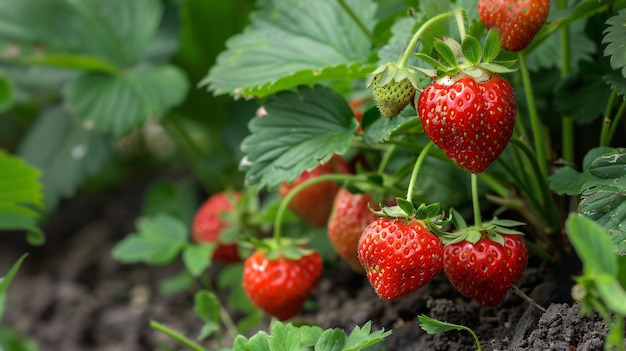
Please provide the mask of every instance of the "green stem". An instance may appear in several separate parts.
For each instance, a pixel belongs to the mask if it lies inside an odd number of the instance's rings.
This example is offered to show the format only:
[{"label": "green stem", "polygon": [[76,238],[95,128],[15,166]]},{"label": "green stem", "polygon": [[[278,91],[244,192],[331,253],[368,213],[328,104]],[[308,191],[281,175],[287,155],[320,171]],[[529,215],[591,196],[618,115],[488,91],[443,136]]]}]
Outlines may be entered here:
[{"label": "green stem", "polygon": [[207,351],[203,347],[196,343],[179,333],[173,330],[166,326],[155,321],[150,321],[150,327],[165,334],[175,340],[189,348],[194,351]]},{"label": "green stem", "polygon": [[542,141],[543,141],[542,125],[536,108],[530,77],[526,62],[525,55],[519,51],[518,56],[524,89],[526,97],[532,130],[533,135],[535,152],[537,156],[540,172],[539,174],[545,179],[547,179],[548,173],[546,164],[547,160],[545,149]]},{"label": "green stem", "polygon": [[455,13],[455,17],[460,36],[461,43],[464,39],[465,39],[466,35],[465,18],[464,20],[463,12],[461,8],[459,8]]},{"label": "green stem", "polygon": [[605,146],[609,146],[609,135],[611,124],[612,123],[610,118],[611,112],[615,103],[615,100],[617,96],[617,92],[614,88],[611,93],[610,97],[604,112],[602,123],[601,133],[599,146],[601,147]]},{"label": "green stem", "polygon": [[384,173],[385,170],[390,160],[392,155],[396,149],[396,145],[390,145],[388,149],[386,150],[380,163],[378,169],[378,173],[380,174]]},{"label": "green stem", "polygon": [[[562,118],[562,157],[568,164],[574,164],[575,160],[574,143],[574,123],[570,116],[563,115]],[[563,78],[570,74],[571,70],[571,51],[570,28],[569,24],[565,24],[560,28],[561,50],[561,77]],[[558,0],[557,5],[560,10],[565,10],[567,7],[567,0]]]},{"label": "green stem", "polygon": [[607,142],[609,146],[611,142],[618,126],[623,116],[626,109],[626,101],[622,101],[622,102],[614,118],[613,118],[607,141]]},{"label": "green stem", "polygon": [[436,16],[430,19],[423,24],[414,35],[405,49],[402,55],[398,60],[397,65],[399,68],[403,68],[407,63],[410,56],[413,52],[416,45],[422,35],[428,28],[428,27],[437,22],[450,17],[456,16],[457,12],[463,11],[461,9],[457,9],[456,11],[443,13]]},{"label": "green stem", "polygon": [[345,0],[338,0],[339,4],[355,23],[358,27],[368,38],[371,42],[373,46],[377,46],[378,42],[377,38],[369,30],[361,20],[350,7],[346,4]]},{"label": "green stem", "polygon": [[482,221],[480,208],[479,199],[477,179],[477,175],[471,172],[471,183],[472,201],[473,205],[474,223],[475,228],[482,228]]},{"label": "green stem", "polygon": [[413,169],[409,183],[406,198],[407,201],[412,202],[413,194],[417,176],[427,154],[434,144],[431,140],[422,150],[418,157]]},{"label": "green stem", "polygon": [[283,217],[288,205],[296,195],[308,187],[322,182],[331,181],[346,181],[346,182],[363,179],[360,177],[355,175],[336,173],[334,174],[324,174],[307,180],[299,184],[289,191],[281,202],[277,211],[274,223],[274,241],[279,242],[281,238],[281,226]]}]

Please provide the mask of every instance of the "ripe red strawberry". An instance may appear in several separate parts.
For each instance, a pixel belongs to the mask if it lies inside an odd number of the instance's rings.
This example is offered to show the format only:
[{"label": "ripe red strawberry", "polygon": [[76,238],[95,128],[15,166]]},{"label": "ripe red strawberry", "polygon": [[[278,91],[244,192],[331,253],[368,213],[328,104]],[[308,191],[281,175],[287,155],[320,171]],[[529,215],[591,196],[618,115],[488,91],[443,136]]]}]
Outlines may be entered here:
[{"label": "ripe red strawberry", "polygon": [[494,306],[501,303],[510,287],[519,279],[526,266],[528,258],[527,250],[521,236],[517,235],[500,234],[504,239],[504,245],[487,238],[482,238],[474,244],[464,241],[447,245],[444,250],[444,271],[453,285],[464,295],[485,306]]},{"label": "ripe red strawberry", "polygon": [[478,13],[482,22],[487,29],[494,28],[498,29],[502,38],[502,48],[511,51],[520,51],[527,47],[534,37],[542,27],[546,21],[549,13],[550,5],[550,0],[478,0]]},{"label": "ripe red strawberry", "polygon": [[332,212],[328,224],[328,237],[339,255],[357,272],[364,273],[365,271],[358,258],[357,252],[359,240],[364,229],[377,218],[370,210],[368,205],[375,209],[377,208],[371,196],[367,194],[353,194],[342,188],[337,194],[334,203]]},{"label": "ripe red strawberry", "polygon": [[[304,222],[313,227],[322,227],[326,226],[332,207],[335,196],[340,188],[338,184],[332,181],[328,181],[315,184],[304,189],[293,198],[289,204],[289,208],[299,216]],[[311,171],[304,171],[295,182],[291,184],[283,183],[279,186],[278,192],[283,198],[296,186],[309,179],[317,177],[324,174],[341,173],[350,173],[349,167],[343,159],[339,156],[335,154],[327,163],[320,165]]]},{"label": "ripe red strawberry", "polygon": [[228,243],[222,242],[220,237],[222,232],[230,225],[223,220],[223,215],[227,213],[231,213],[235,211],[235,203],[241,196],[239,192],[233,191],[228,193],[222,192],[215,194],[207,199],[199,208],[194,218],[192,226],[192,238],[197,242],[202,242],[217,243],[218,245],[213,254],[213,260],[220,261],[226,263],[231,263],[240,261],[241,259],[238,253],[237,245],[234,243]]},{"label": "ripe red strawberry", "polygon": [[482,173],[494,160],[499,157],[511,138],[516,118],[516,100],[511,85],[499,75],[485,72],[485,78],[477,80],[467,76],[452,77],[445,76],[430,84],[420,95],[418,101],[418,112],[425,134],[460,167],[472,173]]},{"label": "ripe red strawberry", "polygon": [[296,260],[288,259],[281,255],[275,259],[267,259],[265,250],[259,249],[244,261],[243,282],[243,287],[251,301],[257,306],[269,314],[281,320],[289,319],[300,312],[304,303],[311,293],[322,273],[322,261],[318,253],[314,251],[304,255]]},{"label": "ripe red strawberry", "polygon": [[395,218],[379,217],[364,230],[358,246],[358,256],[367,273],[367,277],[377,293],[382,299],[391,300],[410,293],[422,287],[432,280],[442,269],[443,261],[443,247],[440,239],[426,229],[421,221],[402,218]]}]

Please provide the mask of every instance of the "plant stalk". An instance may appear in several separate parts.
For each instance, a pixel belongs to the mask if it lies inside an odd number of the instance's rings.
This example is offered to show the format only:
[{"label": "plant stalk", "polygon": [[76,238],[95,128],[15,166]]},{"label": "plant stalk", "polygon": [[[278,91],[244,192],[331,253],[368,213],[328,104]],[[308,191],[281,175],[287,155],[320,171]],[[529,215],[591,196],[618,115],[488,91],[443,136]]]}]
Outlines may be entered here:
[{"label": "plant stalk", "polygon": [[523,52],[519,52],[518,57],[523,84],[526,97],[532,130],[534,143],[535,153],[537,157],[539,166],[540,173],[544,182],[548,175],[547,166],[546,164],[547,160],[546,153],[543,141],[542,125],[536,108],[532,86],[530,79],[530,75],[527,66],[525,56]]},{"label": "plant stalk", "polygon": [[427,154],[434,144],[431,140],[422,150],[420,154],[417,159],[413,169],[408,187],[406,198],[407,201],[412,202],[413,194],[417,176]]},{"label": "plant stalk", "polygon": [[282,219],[289,203],[291,202],[296,195],[305,189],[315,184],[328,181],[345,181],[347,182],[356,180],[361,178],[357,176],[349,174],[326,174],[313,178],[307,180],[299,184],[288,192],[279,205],[274,222],[274,240],[278,243],[281,239],[281,231]]},{"label": "plant stalk", "polygon": [[163,333],[173,339],[184,345],[190,349],[194,351],[207,351],[203,347],[191,340],[179,333],[173,330],[166,326],[155,321],[150,321],[150,327],[158,331]]},{"label": "plant stalk", "polygon": [[617,97],[617,92],[614,88],[611,93],[610,97],[604,112],[602,123],[601,133],[599,147],[609,146],[610,142],[609,137],[610,128],[612,124],[611,117],[610,119],[611,112],[615,103],[616,95]]},{"label": "plant stalk", "polygon": [[456,11],[443,13],[431,18],[422,25],[417,31],[411,39],[409,43],[403,52],[397,63],[397,67],[401,68],[405,67],[411,54],[412,54],[417,43],[424,32],[433,24],[444,19],[454,16],[463,9],[458,8]]},{"label": "plant stalk", "polygon": [[482,228],[482,221],[479,200],[478,187],[477,180],[477,176],[475,173],[471,173],[471,185],[472,199],[474,219],[474,226],[477,228]]},{"label": "plant stalk", "polygon": [[[574,164],[575,160],[574,141],[574,124],[571,116],[563,115],[561,119],[562,121],[562,158],[569,164]],[[570,74],[571,70],[571,51],[570,28],[570,24],[565,24],[560,28],[561,52],[561,77],[563,78]],[[565,10],[567,7],[567,0],[558,0],[557,5],[560,10]]]}]

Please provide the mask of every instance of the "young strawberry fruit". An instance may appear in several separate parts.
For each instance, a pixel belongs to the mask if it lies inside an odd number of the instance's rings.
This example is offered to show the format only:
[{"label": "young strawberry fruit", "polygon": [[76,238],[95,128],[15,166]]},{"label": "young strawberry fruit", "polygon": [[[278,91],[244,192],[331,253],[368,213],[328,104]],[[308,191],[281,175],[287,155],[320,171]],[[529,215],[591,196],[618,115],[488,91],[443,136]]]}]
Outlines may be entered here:
[{"label": "young strawberry fruit", "polygon": [[258,249],[244,261],[243,282],[243,287],[252,302],[267,313],[281,320],[286,320],[298,314],[302,309],[304,303],[311,293],[322,273],[322,261],[318,253],[314,251],[304,255],[295,260],[289,259],[281,255],[274,259],[267,258],[265,249]]},{"label": "young strawberry fruit", "polygon": [[358,244],[364,229],[377,218],[370,210],[368,206],[376,207],[371,196],[367,194],[352,194],[348,190],[341,188],[337,194],[334,203],[332,212],[328,224],[328,237],[339,255],[350,265],[353,270],[359,273],[365,273],[364,269],[360,262],[357,254]]},{"label": "young strawberry fruit", "polygon": [[421,221],[413,219],[379,217],[364,230],[358,246],[358,256],[361,263],[364,267],[369,281],[377,293],[382,299],[391,300],[408,294],[422,287],[432,280],[442,270],[443,248],[440,238],[428,231]]},{"label": "young strawberry fruit", "polygon": [[373,86],[373,96],[381,115],[388,119],[392,119],[396,116],[410,104],[414,104],[414,98],[416,94],[416,86],[418,86],[418,78],[416,72],[400,66],[395,63],[390,62],[380,66],[373,72],[367,87]]},{"label": "young strawberry fruit", "polygon": [[549,14],[550,4],[550,0],[478,0],[478,11],[479,17],[486,28],[494,28],[498,29],[502,37],[502,48],[511,51],[520,51],[526,48],[545,23]]},{"label": "young strawberry fruit", "polygon": [[[338,184],[332,181],[328,181],[315,184],[302,190],[289,202],[289,208],[299,216],[304,222],[313,227],[322,227],[326,226],[332,207],[335,196],[340,188]],[[339,156],[335,155],[327,163],[320,165],[311,171],[304,171],[293,184],[282,183],[278,189],[279,195],[284,198],[294,187],[309,179],[317,177],[324,174],[341,173],[350,173],[349,167],[343,159]]]},{"label": "young strawberry fruit", "polygon": [[516,100],[511,85],[501,76],[483,70],[482,74],[478,79],[461,74],[454,76],[445,76],[428,85],[419,97],[417,109],[425,134],[460,167],[472,173],[481,173],[495,160],[499,157],[511,138],[516,118]]},{"label": "young strawberry fruit", "polygon": [[387,119],[391,119],[398,115],[402,110],[412,102],[415,96],[416,92],[415,88],[408,79],[405,79],[397,82],[393,81],[385,85],[380,84],[380,77],[378,76],[373,79],[373,94],[381,115]]},{"label": "young strawberry fruit", "polygon": [[229,263],[237,262],[241,260],[238,253],[237,245],[234,243],[226,243],[222,242],[220,237],[223,231],[230,225],[223,220],[223,214],[235,212],[235,203],[240,197],[240,192],[233,191],[229,193],[221,192],[216,194],[208,198],[200,207],[196,213],[192,225],[192,238],[197,242],[217,243],[217,247],[213,253],[213,260]]},{"label": "young strawberry fruit", "polygon": [[484,306],[494,306],[501,303],[510,287],[519,279],[526,266],[528,258],[527,250],[521,236],[517,235],[500,234],[503,239],[504,244],[483,237],[474,244],[468,241],[463,241],[447,245],[444,250],[444,271],[455,288],[463,294]]}]

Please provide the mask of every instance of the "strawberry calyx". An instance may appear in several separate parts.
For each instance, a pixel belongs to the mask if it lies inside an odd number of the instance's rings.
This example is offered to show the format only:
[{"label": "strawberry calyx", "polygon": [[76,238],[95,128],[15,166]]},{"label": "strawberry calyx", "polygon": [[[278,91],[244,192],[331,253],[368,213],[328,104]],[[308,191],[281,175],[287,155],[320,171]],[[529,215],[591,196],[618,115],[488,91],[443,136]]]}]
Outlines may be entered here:
[{"label": "strawberry calyx", "polygon": [[397,205],[389,206],[381,206],[380,210],[375,210],[370,207],[370,210],[375,216],[408,221],[413,220],[417,220],[423,223],[431,232],[440,237],[444,237],[447,233],[441,230],[441,227],[451,222],[452,218],[450,215],[446,216],[439,203],[426,204],[422,203],[416,208],[412,202],[398,196],[395,200],[396,200]]},{"label": "strawberry calyx", "polygon": [[417,67],[414,68],[435,80],[441,77],[448,77],[450,85],[460,78],[468,76],[480,81],[485,81],[489,79],[492,73],[507,73],[515,71],[512,67],[516,62],[516,60],[496,60],[497,57],[501,50],[501,38],[499,32],[494,29],[490,29],[487,34],[483,44],[480,43],[478,39],[470,35],[464,35],[461,43],[454,39],[446,36],[442,39],[436,38],[433,43],[436,54],[434,57],[423,53],[414,54],[422,61],[432,67],[432,69]]},{"label": "strawberry calyx", "polygon": [[277,240],[277,238],[260,239],[252,238],[247,241],[245,245],[264,252],[264,256],[269,260],[275,260],[282,257],[291,260],[299,260],[301,257],[309,255],[315,251],[314,249],[307,247],[310,239],[304,238],[284,238],[284,237]]},{"label": "strawberry calyx", "polygon": [[440,236],[445,247],[446,246],[459,242],[466,241],[475,244],[480,240],[485,238],[504,246],[504,237],[501,235],[524,235],[523,233],[512,228],[525,225],[525,223],[513,220],[495,218],[490,221],[481,223],[473,226],[467,226],[463,220],[459,224],[459,217],[453,216],[452,222],[457,225],[457,230],[453,232],[442,232]]}]

